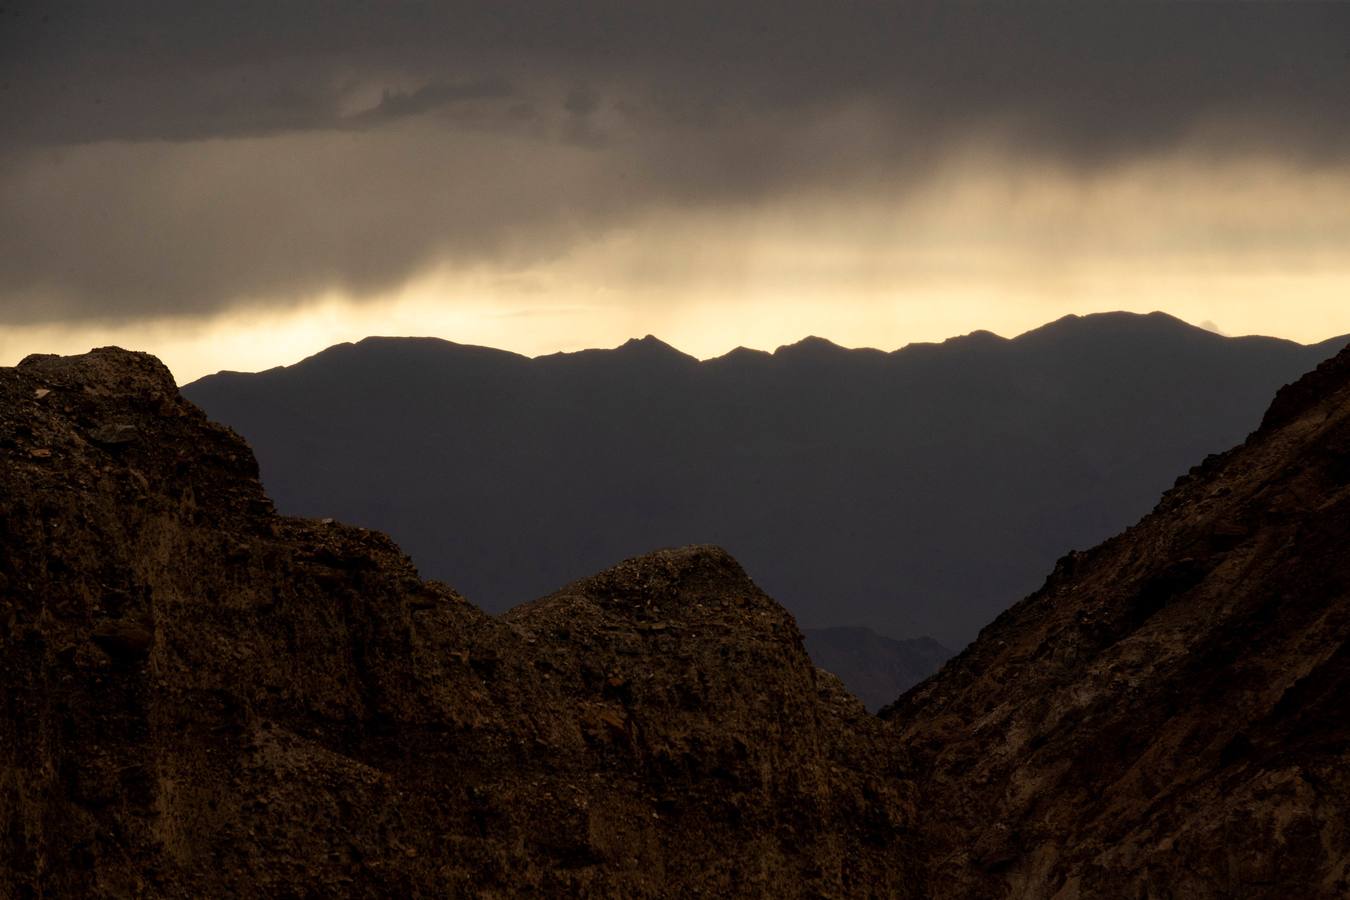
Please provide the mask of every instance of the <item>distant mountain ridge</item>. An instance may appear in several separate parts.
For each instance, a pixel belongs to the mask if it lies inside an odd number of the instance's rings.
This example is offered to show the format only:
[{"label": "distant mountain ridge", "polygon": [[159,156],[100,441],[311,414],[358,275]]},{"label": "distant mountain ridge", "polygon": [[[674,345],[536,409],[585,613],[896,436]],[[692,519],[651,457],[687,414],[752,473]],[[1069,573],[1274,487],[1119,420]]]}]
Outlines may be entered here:
[{"label": "distant mountain ridge", "polygon": [[892,639],[861,626],[838,626],[803,630],[805,648],[816,665],[834,674],[861,700],[870,712],[876,712],[934,673],[952,655],[952,651],[930,638]]},{"label": "distant mountain ridge", "polygon": [[244,436],[256,450],[264,481],[283,512],[338,518],[391,533],[430,577],[449,578],[487,609],[501,610],[624,557],[658,547],[710,541],[726,547],[808,627],[859,623],[891,635],[924,635],[959,647],[1071,547],[1087,547],[1136,519],[1190,462],[1242,440],[1275,390],[1334,353],[1343,340],[1305,346],[1274,338],[1225,338],[1163,314],[1112,314],[1065,318],[1010,340],[985,332],[895,351],[847,350],[815,337],[766,353],[742,349],[702,363],[649,336],[618,347],[534,358],[434,339],[376,338],[330,348],[295,365],[255,374],[221,373],[185,386],[183,394]]}]

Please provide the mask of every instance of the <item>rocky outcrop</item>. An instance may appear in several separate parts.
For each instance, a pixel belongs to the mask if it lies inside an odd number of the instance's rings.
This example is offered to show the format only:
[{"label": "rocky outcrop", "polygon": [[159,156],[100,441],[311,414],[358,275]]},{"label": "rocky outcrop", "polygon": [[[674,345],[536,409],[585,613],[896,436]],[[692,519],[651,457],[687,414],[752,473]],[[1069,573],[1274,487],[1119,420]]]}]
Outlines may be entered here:
[{"label": "rocky outcrop", "polygon": [[5,705],[0,721],[0,896],[516,896],[523,892],[598,896],[856,895],[902,893],[913,872],[896,861],[915,808],[893,777],[901,751],[879,737],[883,726],[808,661],[793,619],[755,587],[731,558],[715,548],[695,547],[637,558],[498,619],[484,614],[446,586],[421,581],[406,558],[382,535],[336,523],[279,518],[264,497],[248,447],[179,397],[167,370],[149,356],[108,349],[73,358],[32,357],[0,376],[0,686]]},{"label": "rocky outcrop", "polygon": [[1350,350],[1283,392],[1246,445],[1196,467],[1135,528],[1089,552],[1065,557],[1042,589],[999,618],[942,670],[875,718],[806,657],[797,625],[720,549],[697,546],[642,556],[495,618],[444,585],[421,580],[406,557],[383,535],[334,522],[279,517],[262,491],[248,447],[178,396],[168,372],[151,357],[108,348],[75,358],[33,357],[0,373],[0,847],[0,896],[335,896],[1186,897],[1344,897],[1350,842],[1350,475]]}]

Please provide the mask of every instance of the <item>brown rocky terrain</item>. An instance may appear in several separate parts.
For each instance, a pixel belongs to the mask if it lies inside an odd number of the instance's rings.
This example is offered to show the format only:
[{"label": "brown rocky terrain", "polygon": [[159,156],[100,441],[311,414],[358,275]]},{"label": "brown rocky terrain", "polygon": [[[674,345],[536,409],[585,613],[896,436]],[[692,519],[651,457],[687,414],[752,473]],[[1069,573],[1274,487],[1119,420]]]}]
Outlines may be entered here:
[{"label": "brown rocky terrain", "polygon": [[893,780],[901,755],[861,705],[808,662],[795,622],[717,548],[694,547],[633,560],[499,618],[489,617],[444,585],[420,581],[407,559],[384,536],[337,523],[279,518],[261,491],[248,447],[178,396],[169,372],[152,357],[107,348],[74,358],[32,357],[0,376],[0,684],[5,705],[0,721],[0,896],[516,896],[520,894],[615,896],[851,896],[902,892],[914,875],[899,861],[914,816],[906,785]]},{"label": "brown rocky terrain", "polygon": [[1248,444],[1192,470],[1139,525],[1094,550],[1064,559],[1042,589],[991,624],[968,650],[877,718],[808,661],[796,623],[720,549],[699,546],[641,556],[497,618],[483,613],[447,586],[420,580],[407,558],[381,534],[332,522],[278,517],[262,492],[249,448],[180,397],[166,368],[145,355],[105,348],[80,357],[31,357],[0,377],[0,852],[0,896],[461,896],[1344,897],[1350,836],[1350,350],[1282,393]]},{"label": "brown rocky terrain", "polygon": [[1259,429],[1244,445],[1193,468],[1142,522],[1092,550],[1064,558],[1041,590],[1003,614],[939,674],[883,712],[920,772],[935,896],[1090,897],[1350,897],[1350,353],[1348,349],[1278,395]]}]

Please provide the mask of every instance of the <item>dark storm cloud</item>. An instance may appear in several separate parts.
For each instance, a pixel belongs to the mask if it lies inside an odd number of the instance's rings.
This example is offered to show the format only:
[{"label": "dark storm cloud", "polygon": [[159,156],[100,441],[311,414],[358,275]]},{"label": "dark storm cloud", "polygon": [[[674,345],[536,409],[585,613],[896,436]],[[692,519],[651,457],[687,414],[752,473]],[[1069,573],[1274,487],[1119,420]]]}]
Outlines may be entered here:
[{"label": "dark storm cloud", "polygon": [[[750,2],[614,2],[371,3],[309,2],[7,4],[0,19],[0,315],[8,320],[207,312],[243,297],[285,296],[327,285],[378,291],[439,258],[470,263],[530,252],[551,253],[638,210],[668,204],[732,204],[848,177],[913,178],[954,147],[976,141],[1010,155],[1092,169],[1183,146],[1207,152],[1268,154],[1339,166],[1350,148],[1350,6],[1340,4],[1160,3],[1031,4]],[[353,131],[367,132],[375,147],[353,147]],[[243,142],[231,153],[209,146],[220,139]]]},{"label": "dark storm cloud", "polygon": [[[801,107],[862,96],[943,130],[981,118],[1017,120],[1030,136],[1092,154],[1170,139],[1203,116],[1253,116],[1252,129],[1277,122],[1290,140],[1325,139],[1348,129],[1342,101],[1350,87],[1350,12],[1343,4],[1155,3],[998,4],[769,2],[640,4],[620,2],[362,3],[328,2],[154,3],[49,3],[6,7],[3,20],[5,112],[14,133],[36,140],[167,138],[263,133],[285,125],[305,129],[327,120],[341,94],[359,79],[405,75],[432,85],[522,80],[567,89],[578,72],[630,92],[648,108],[695,106],[739,112]],[[120,125],[89,108],[111,102],[122,111]],[[441,88],[422,88],[424,101],[436,99]]]}]

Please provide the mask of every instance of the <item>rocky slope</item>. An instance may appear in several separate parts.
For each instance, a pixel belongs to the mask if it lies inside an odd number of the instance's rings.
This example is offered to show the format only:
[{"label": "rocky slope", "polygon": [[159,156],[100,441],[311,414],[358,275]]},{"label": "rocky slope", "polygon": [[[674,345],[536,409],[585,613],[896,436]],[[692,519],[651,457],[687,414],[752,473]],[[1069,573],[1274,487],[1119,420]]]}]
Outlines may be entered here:
[{"label": "rocky slope", "polygon": [[883,712],[925,776],[920,794],[933,847],[937,896],[1088,897],[1342,897],[1350,895],[1350,431],[1350,348],[1277,396],[1258,431],[1242,446],[1193,468],[1142,522],[1092,551],[1065,556],[1040,591],[1006,612],[935,677]]},{"label": "rocky slope", "polygon": [[443,584],[421,581],[406,557],[382,535],[329,521],[282,518],[270,508],[246,445],[178,396],[168,372],[149,356],[108,349],[73,358],[33,357],[0,373],[0,848],[0,896],[393,896],[1124,897],[1337,897],[1346,895],[1350,828],[1350,349],[1282,393],[1248,443],[1193,470],[1140,524],[1090,552],[1065,557],[1042,589],[992,623],[965,652],[876,718],[808,661],[796,623],[721,550],[696,546],[636,558],[499,617],[486,615]]}]

